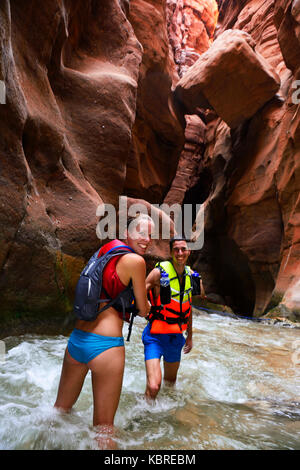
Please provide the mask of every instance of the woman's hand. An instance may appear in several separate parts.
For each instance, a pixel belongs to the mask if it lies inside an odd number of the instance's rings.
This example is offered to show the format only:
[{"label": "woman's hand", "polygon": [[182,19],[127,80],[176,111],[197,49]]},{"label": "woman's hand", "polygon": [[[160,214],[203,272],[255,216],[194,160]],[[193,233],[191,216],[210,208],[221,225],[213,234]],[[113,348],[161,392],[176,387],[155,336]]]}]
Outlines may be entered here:
[{"label": "woman's hand", "polygon": [[132,285],[137,309],[139,316],[146,317],[150,311],[151,306],[148,301],[146,287],[146,264],[144,259],[140,255],[131,253],[123,256],[120,260],[117,265],[117,272],[120,278],[124,285],[128,285],[130,280],[132,281]]}]

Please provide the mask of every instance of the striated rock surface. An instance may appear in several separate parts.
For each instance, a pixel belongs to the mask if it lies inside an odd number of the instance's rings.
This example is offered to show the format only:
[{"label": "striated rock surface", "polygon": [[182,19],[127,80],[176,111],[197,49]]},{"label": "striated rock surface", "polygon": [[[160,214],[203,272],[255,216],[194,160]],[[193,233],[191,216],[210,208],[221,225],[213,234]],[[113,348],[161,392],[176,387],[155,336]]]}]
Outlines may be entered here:
[{"label": "striated rock surface", "polygon": [[116,189],[124,186],[128,153],[131,141],[131,130],[135,115],[136,92],[142,49],[118,1],[84,2],[77,0],[65,2],[55,1],[42,3],[32,0],[25,2],[4,0],[0,5],[1,33],[2,75],[6,83],[7,93],[6,105],[0,106],[1,134],[0,153],[1,157],[0,192],[1,209],[0,222],[0,277],[1,311],[41,311],[53,314],[69,307],[68,290],[74,283],[85,257],[96,245],[96,208],[101,201],[114,202],[118,193]]},{"label": "striated rock surface", "polygon": [[[130,206],[139,201],[151,209],[151,203],[203,203],[205,207],[205,243],[203,249],[192,254],[191,262],[202,274],[206,290],[239,314],[279,316],[299,320],[300,312],[300,206],[300,136],[299,93],[296,80],[300,80],[299,1],[275,0],[130,0],[57,0],[41,2],[34,0],[3,0],[0,4],[0,80],[5,80],[7,92],[6,105],[0,105],[0,283],[1,319],[10,311],[24,319],[25,312],[54,316],[70,311],[73,291],[81,268],[100,242],[96,235],[96,208],[102,202],[117,204],[120,194],[128,194]],[[266,96],[260,90],[255,100],[227,84],[227,93],[204,92],[205,102],[190,102],[192,115],[187,116],[185,107],[171,99],[171,89],[188,76],[190,68],[213,46],[213,39],[232,34],[251,35],[250,48],[256,59],[263,56],[264,66],[281,85]],[[251,78],[250,84],[236,61],[227,62],[225,70],[233,66],[250,90],[256,78],[252,72],[253,63],[250,59],[243,64]],[[148,261],[149,267],[155,258],[168,255],[168,244],[155,242]],[[227,45],[218,63],[219,70],[231,44]],[[214,73],[210,85],[221,77]],[[163,220],[164,214],[158,209],[156,215]],[[237,114],[232,104],[241,106]]]},{"label": "striated rock surface", "polygon": [[[0,6],[0,44],[1,52],[0,79],[5,80],[7,93],[6,104],[0,106],[1,139],[0,144],[0,284],[1,318],[7,311],[22,315],[26,312],[47,313],[52,316],[71,309],[74,288],[81,268],[100,243],[96,235],[96,209],[101,202],[117,204],[119,195],[136,187],[135,197],[161,197],[175,172],[182,144],[182,130],[168,102],[173,71],[168,57],[169,51],[163,14],[163,2],[131,1],[132,16],[129,22],[129,2],[116,0],[59,0],[40,2],[36,0],[2,0]],[[149,43],[154,26],[158,34],[156,45]],[[148,12],[135,23],[134,16],[144,11]],[[138,118],[136,122],[137,94],[138,86]]]},{"label": "striated rock surface", "polygon": [[[201,159],[202,168],[213,177],[209,195],[205,202],[205,245],[201,252],[193,254],[194,263],[203,273],[205,286],[209,292],[216,292],[237,312],[258,316],[268,311],[270,315],[288,316],[293,320],[300,318],[299,288],[299,222],[300,165],[299,128],[299,107],[295,90],[295,82],[299,77],[299,62],[297,58],[298,43],[297,38],[298,24],[296,20],[297,2],[245,1],[239,2],[229,0],[220,2],[219,24],[217,28],[217,36],[228,28],[245,30],[255,42],[255,51],[262,55],[280,77],[281,85],[276,96],[259,109],[252,117],[234,129],[230,129],[223,119],[212,115],[206,120],[205,151]],[[194,195],[194,203],[201,198],[200,192]]]},{"label": "striated rock surface", "polygon": [[165,1],[149,0],[131,0],[129,19],[136,35],[143,48],[143,57],[140,69],[138,84],[136,117],[132,132],[132,142],[126,170],[126,179],[124,187],[124,193],[132,197],[140,198],[153,202],[160,202],[163,198],[175,175],[180,152],[184,143],[184,132],[176,114],[171,95],[172,82],[178,79],[169,45],[166,24]]},{"label": "striated rock surface", "polygon": [[[178,204],[183,204],[189,197],[189,191],[197,184],[199,189],[194,191],[202,190],[202,188],[206,186],[206,181],[203,179],[200,185],[199,177],[203,169],[201,162],[201,158],[205,148],[205,126],[200,117],[196,115],[190,116],[186,115],[185,144],[178,165],[176,175],[172,183],[172,185],[165,198],[163,203],[171,205],[175,202]],[[205,201],[207,195],[203,197]]]},{"label": "striated rock surface", "polygon": [[279,89],[280,81],[276,73],[266,60],[254,50],[255,43],[249,34],[243,31],[235,30],[228,30],[221,34],[210,47],[186,73],[177,84],[175,91],[175,99],[181,103],[185,110],[186,114],[194,114],[197,108],[212,108],[230,127],[234,128],[251,117],[268,101],[272,98]]},{"label": "striated rock surface", "polygon": [[287,66],[293,73],[297,72],[300,62],[300,5],[299,0],[295,0],[291,1],[287,0],[275,0],[274,22],[278,31],[278,39],[284,60]]},{"label": "striated rock surface", "polygon": [[166,4],[167,12],[167,19],[169,39],[174,54],[174,58],[179,76],[181,77],[188,69],[199,58],[202,53],[206,51],[212,42],[218,15],[218,8],[216,0],[167,0]]}]

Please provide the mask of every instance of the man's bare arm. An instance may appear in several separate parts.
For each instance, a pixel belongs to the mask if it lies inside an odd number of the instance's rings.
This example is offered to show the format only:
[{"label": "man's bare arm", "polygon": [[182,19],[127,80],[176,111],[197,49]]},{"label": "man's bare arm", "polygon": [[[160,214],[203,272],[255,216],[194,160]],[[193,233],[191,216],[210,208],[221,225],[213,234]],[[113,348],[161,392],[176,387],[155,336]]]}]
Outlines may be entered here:
[{"label": "man's bare arm", "polygon": [[148,275],[146,279],[146,288],[147,292],[148,292],[153,289],[154,289],[154,293],[156,298],[159,294],[160,286],[160,271],[158,268],[154,268]]}]

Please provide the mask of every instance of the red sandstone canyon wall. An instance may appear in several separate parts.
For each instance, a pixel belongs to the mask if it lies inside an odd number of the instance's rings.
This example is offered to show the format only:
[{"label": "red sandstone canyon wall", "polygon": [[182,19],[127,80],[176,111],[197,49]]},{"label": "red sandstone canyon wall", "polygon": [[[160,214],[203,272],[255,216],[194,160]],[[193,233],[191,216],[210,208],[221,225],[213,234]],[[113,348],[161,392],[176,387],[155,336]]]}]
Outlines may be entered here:
[{"label": "red sandstone canyon wall", "polygon": [[2,0],[0,6],[0,38],[1,58],[0,79],[6,82],[6,104],[0,105],[1,140],[0,145],[0,278],[1,312],[31,312],[55,314],[72,309],[72,295],[78,275],[87,258],[100,244],[96,235],[96,207],[103,202],[117,205],[119,196],[123,194],[150,199],[161,199],[172,180],[183,143],[183,130],[169,102],[174,65],[169,58],[169,48],[164,17],[164,1],[130,1],[122,0],[55,0],[40,2],[36,0]]},{"label": "red sandstone canyon wall", "polygon": [[[194,203],[205,198],[206,217],[205,244],[202,252],[195,256],[195,262],[206,275],[206,289],[217,293],[237,311],[258,316],[273,308],[276,315],[289,316],[294,319],[299,318],[300,304],[299,265],[299,164],[299,104],[294,102],[295,92],[294,84],[299,75],[299,2],[253,0],[240,2],[225,0],[220,2],[219,22],[216,29],[216,39],[220,39],[219,49],[222,59],[212,58],[212,45],[184,75],[177,85],[177,94],[185,103],[197,101],[202,110],[184,109],[192,116],[196,112],[203,120],[198,132],[202,135],[204,123],[204,151],[196,159],[194,173],[187,175],[181,186],[190,187],[188,194]],[[253,114],[250,109],[262,96],[263,90],[260,82],[254,87],[254,75],[249,83],[250,62],[240,55],[244,70],[245,76],[230,89],[240,71],[236,69],[229,82],[224,81],[224,70],[234,70],[234,46],[225,64],[228,46],[222,55],[223,33],[227,33],[232,44],[235,29],[249,34],[253,43],[253,52],[267,62],[267,67],[280,79],[280,86]],[[199,80],[201,70],[208,74],[207,61],[214,73],[206,89],[205,79]],[[232,116],[236,111],[241,120],[232,120]],[[249,117],[242,113],[243,106],[249,110]],[[239,95],[241,83],[248,84]],[[198,184],[191,179],[198,173]],[[180,179],[180,168],[174,181]],[[206,187],[199,183],[205,179]],[[229,104],[229,114],[224,110]],[[208,197],[207,185],[211,185]],[[184,96],[179,94],[185,87]],[[240,54],[240,44],[237,50]]]},{"label": "red sandstone canyon wall", "polygon": [[[130,0],[56,0],[41,2],[34,0],[3,0],[0,5],[0,79],[6,83],[6,105],[0,105],[0,290],[1,316],[29,312],[54,315],[69,312],[72,307],[72,296],[78,275],[86,260],[102,242],[96,237],[97,207],[101,202],[117,204],[120,195],[128,195],[131,203],[137,200],[152,203],[200,203],[205,205],[205,241],[203,249],[192,254],[191,263],[202,273],[206,290],[238,313],[260,316],[274,307],[274,314],[299,319],[300,304],[299,133],[299,106],[295,99],[295,81],[299,80],[300,50],[300,13],[298,0]],[[166,252],[156,244],[152,256]]]}]

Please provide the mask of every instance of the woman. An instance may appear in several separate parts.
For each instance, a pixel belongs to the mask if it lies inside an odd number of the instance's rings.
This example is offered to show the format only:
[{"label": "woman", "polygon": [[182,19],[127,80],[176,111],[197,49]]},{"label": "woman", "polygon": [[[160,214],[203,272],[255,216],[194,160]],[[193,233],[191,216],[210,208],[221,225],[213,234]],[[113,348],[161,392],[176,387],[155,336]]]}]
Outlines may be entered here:
[{"label": "woman", "polygon": [[[122,385],[125,360],[125,353],[124,340],[122,335],[123,315],[114,308],[110,307],[98,315],[95,321],[77,320],[74,330],[70,337],[65,354],[55,407],[64,411],[69,411],[75,403],[81,391],[87,372],[91,370],[94,405],[93,424],[101,427],[100,430],[111,434],[113,430],[114,417],[119,403]],[[146,272],[146,265],[143,257],[151,241],[152,220],[149,216],[140,215],[134,221],[134,231],[128,228],[125,235],[125,243],[135,251],[111,259],[103,273],[103,285],[111,297],[124,290],[131,280],[134,293],[138,314],[143,317],[147,316],[150,310],[150,305],[148,301],[145,282]],[[100,442],[103,446],[112,444],[109,438],[107,443]],[[113,272],[108,266],[113,263]]]}]

